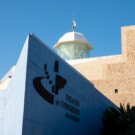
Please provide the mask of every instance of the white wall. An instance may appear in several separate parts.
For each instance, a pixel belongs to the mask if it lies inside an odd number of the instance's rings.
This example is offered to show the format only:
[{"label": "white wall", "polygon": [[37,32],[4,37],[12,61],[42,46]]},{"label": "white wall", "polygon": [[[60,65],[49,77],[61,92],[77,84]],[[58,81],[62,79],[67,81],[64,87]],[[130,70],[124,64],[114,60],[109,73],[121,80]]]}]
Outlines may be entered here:
[{"label": "white wall", "polygon": [[0,135],[3,135],[4,133],[4,126],[5,112],[5,94],[6,90],[0,90]]},{"label": "white wall", "polygon": [[[96,135],[100,134],[101,129],[103,125],[102,120],[103,111],[104,111],[106,107],[110,106],[114,106],[110,101],[94,88],[94,86],[79,73],[57,55],[49,49],[46,45],[41,42],[34,36],[30,36],[29,43],[28,60],[27,75],[26,82],[25,103],[24,112],[23,135],[82,135]],[[55,103],[51,104],[37,92],[33,82],[36,77],[43,77],[38,83],[37,81],[38,88],[42,85],[48,92],[54,96],[54,102]],[[59,75],[65,79],[66,81],[64,88],[60,89],[58,95],[54,94],[51,90],[52,90],[52,85],[56,87],[55,83],[56,79],[56,75]],[[59,71],[57,72],[54,71],[55,65],[55,61],[58,61],[59,65]],[[49,75],[49,79],[46,80],[47,74],[45,74],[44,65],[47,64],[47,71]],[[81,105],[75,105],[75,100],[80,104]],[[42,94],[42,87],[39,90]],[[48,84],[51,79],[52,84]],[[70,99],[65,97],[68,95]],[[59,100],[59,105],[56,104]],[[78,112],[74,112],[75,109]],[[68,118],[67,116],[68,113]]]},{"label": "white wall", "polygon": [[[115,106],[105,97],[101,93],[97,91],[91,83],[72,67],[51,50],[42,42],[33,35],[29,35],[26,41],[12,78],[9,85],[6,95],[5,123],[4,131],[4,135],[91,135],[99,135],[103,125],[102,120],[103,111],[109,106]],[[59,65],[55,69],[55,61]],[[61,90],[56,88],[61,87]]]}]

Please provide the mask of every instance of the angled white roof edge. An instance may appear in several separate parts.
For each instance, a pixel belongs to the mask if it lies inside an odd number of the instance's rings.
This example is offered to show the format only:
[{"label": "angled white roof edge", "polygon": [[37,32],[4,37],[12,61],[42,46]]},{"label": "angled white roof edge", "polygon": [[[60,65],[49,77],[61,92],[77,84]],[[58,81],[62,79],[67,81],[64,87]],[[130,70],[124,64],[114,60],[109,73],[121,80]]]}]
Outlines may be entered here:
[{"label": "angled white roof edge", "polygon": [[11,68],[10,69],[4,76],[0,81],[0,83],[4,82],[8,77],[13,75],[15,68],[15,66],[11,66],[13,67]]},{"label": "angled white roof edge", "polygon": [[119,55],[112,55],[99,57],[95,57],[82,59],[71,60],[67,60],[68,63],[72,65],[77,64],[86,63],[100,60],[107,59],[115,57],[122,56],[121,54]]}]

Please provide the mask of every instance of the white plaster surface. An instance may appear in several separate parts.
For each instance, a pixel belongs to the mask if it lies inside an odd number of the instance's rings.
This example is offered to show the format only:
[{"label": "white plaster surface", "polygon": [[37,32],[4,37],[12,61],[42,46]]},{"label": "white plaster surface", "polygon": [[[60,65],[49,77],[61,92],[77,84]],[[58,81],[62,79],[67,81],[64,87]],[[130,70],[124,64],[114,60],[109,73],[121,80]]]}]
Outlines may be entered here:
[{"label": "white plaster surface", "polygon": [[[48,47],[34,36],[30,36],[29,42],[28,61],[27,71],[26,86],[25,99],[24,114],[23,135],[37,134],[40,135],[83,135],[81,134],[87,135],[91,134],[96,135],[100,134],[101,129],[103,125],[102,124],[102,118],[103,112],[107,106],[115,106],[111,102],[95,89],[93,85],[72,67],[62,59],[56,54],[48,49]],[[47,64],[47,70],[49,74],[49,80],[43,79],[41,82],[44,87],[52,94],[54,95],[54,104],[49,103],[39,95],[33,85],[33,79],[36,77],[45,77],[44,64]],[[56,80],[56,75],[59,75],[63,77],[68,81],[65,87],[60,90],[58,96],[51,92],[51,85],[48,84],[50,79],[54,85]],[[55,104],[57,100],[65,102],[79,109],[80,115],[75,114],[64,108]],[[70,103],[65,99],[67,94],[76,99],[80,102],[80,106],[78,107]],[[78,118],[81,121],[77,122],[65,117],[66,112]],[[54,64],[56,60],[59,62],[59,73],[54,72]]]},{"label": "white plaster surface", "polygon": [[[5,105],[6,103],[5,114],[4,131],[4,135],[90,135],[99,135],[103,125],[102,121],[103,111],[109,106],[117,107],[112,103],[104,96],[98,91],[94,87],[90,82],[72,67],[68,63],[62,59],[50,49],[41,41],[33,35],[29,35],[26,41],[23,49],[17,64],[13,75],[8,87],[6,91],[6,98]],[[54,96],[54,101],[52,105],[42,97],[40,95],[36,90],[33,84],[33,80],[37,77],[46,77],[44,66],[47,63],[47,71],[49,75],[49,79],[43,78],[41,81],[42,86],[50,93]],[[56,79],[56,75],[63,77],[67,81],[65,86],[58,91],[58,95],[53,93],[51,90],[53,84],[56,87],[55,83]],[[62,107],[62,101],[69,105],[79,110],[79,114],[74,113],[65,106]],[[81,103],[77,106],[71,102],[66,99],[66,95],[70,95],[72,98],[72,100],[75,99]],[[57,60],[59,64],[59,71],[54,73],[54,64]],[[66,117],[66,113],[78,118],[79,122]],[[60,105],[55,104],[58,101],[60,101]],[[52,81],[52,84],[49,82]]]},{"label": "white plaster surface", "polygon": [[5,112],[5,94],[6,90],[0,90],[0,135],[3,135],[4,133],[4,126]]},{"label": "white plaster surface", "polygon": [[8,87],[6,91],[6,102],[5,113],[4,130],[4,135],[22,135],[23,118],[24,104],[24,96],[25,92],[26,72],[27,59],[28,47],[29,36],[28,36],[23,48],[22,52],[16,65],[16,67],[13,75]]}]

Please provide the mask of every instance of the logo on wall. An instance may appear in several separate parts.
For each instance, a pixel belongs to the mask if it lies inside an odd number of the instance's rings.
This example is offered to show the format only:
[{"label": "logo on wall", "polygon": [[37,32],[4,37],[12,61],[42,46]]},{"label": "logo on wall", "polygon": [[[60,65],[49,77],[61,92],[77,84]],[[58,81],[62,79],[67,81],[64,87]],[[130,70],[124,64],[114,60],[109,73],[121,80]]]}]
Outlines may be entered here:
[{"label": "logo on wall", "polygon": [[[52,85],[53,82],[50,78],[50,76],[47,70],[47,64],[44,65],[44,68],[45,76],[37,77],[33,79],[33,84],[36,90],[41,97],[51,104],[54,104],[54,95],[58,95],[59,94],[59,90],[63,88],[64,88],[65,84],[66,86],[67,80],[63,78],[63,77],[58,74],[59,70],[59,62],[57,61],[56,60],[54,65],[55,81],[55,85]],[[48,80],[48,82],[51,86],[51,89],[52,93],[48,92],[50,91],[48,90],[42,85],[41,80],[44,79]]]}]

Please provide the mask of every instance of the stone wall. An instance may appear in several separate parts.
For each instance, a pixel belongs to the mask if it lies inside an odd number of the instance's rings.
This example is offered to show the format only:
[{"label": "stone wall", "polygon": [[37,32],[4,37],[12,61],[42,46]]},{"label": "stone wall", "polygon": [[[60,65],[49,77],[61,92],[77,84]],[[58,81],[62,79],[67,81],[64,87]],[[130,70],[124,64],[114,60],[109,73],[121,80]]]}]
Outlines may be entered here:
[{"label": "stone wall", "polygon": [[126,104],[129,102],[131,105],[135,105],[135,58],[135,26],[130,26],[128,27],[122,27],[121,32],[122,30],[122,55],[114,57],[107,57],[103,59],[89,62],[83,63],[72,64],[73,67],[79,71],[83,75],[92,82],[97,89],[118,106],[121,104],[119,103]]},{"label": "stone wall", "polygon": [[121,29],[122,39],[122,54],[125,60],[126,59],[128,61],[135,61],[135,26],[130,26],[126,27],[122,27]]}]

